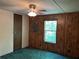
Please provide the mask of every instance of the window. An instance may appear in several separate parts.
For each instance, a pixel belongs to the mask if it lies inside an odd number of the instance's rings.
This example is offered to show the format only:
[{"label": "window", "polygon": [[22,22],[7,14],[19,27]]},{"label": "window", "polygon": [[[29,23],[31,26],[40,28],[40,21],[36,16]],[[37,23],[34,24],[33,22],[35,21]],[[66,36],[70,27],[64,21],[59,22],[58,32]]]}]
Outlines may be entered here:
[{"label": "window", "polygon": [[57,21],[44,21],[44,41],[48,43],[56,43],[56,35],[57,25]]}]

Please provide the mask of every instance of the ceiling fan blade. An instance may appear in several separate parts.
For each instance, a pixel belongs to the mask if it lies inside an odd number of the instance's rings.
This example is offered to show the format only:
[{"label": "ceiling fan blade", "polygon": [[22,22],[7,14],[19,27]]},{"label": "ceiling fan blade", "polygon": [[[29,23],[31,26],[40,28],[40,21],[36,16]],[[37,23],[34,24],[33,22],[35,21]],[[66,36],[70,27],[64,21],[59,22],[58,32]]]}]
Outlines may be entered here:
[{"label": "ceiling fan blade", "polygon": [[38,11],[44,12],[47,12],[47,10],[43,9]]},{"label": "ceiling fan blade", "polygon": [[40,11],[38,11],[37,14],[40,15],[45,15],[45,13]]}]

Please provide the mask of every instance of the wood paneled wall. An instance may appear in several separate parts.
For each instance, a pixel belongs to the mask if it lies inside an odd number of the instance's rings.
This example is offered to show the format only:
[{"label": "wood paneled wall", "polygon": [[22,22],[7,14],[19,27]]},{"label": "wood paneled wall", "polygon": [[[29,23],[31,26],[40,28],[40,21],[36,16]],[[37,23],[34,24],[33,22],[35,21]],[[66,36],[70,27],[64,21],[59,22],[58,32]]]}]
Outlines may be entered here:
[{"label": "wood paneled wall", "polygon": [[[60,53],[64,55],[75,57],[78,57],[79,55],[79,13],[67,13],[63,14],[59,14],[51,15],[39,16],[35,17],[31,17],[29,21],[29,27],[30,25],[29,30],[29,40],[30,38],[29,42],[29,46],[32,48],[36,48],[48,50],[53,51]],[[55,18],[58,22],[57,29],[57,43],[55,44],[49,44],[44,42],[44,20],[54,20]]]}]

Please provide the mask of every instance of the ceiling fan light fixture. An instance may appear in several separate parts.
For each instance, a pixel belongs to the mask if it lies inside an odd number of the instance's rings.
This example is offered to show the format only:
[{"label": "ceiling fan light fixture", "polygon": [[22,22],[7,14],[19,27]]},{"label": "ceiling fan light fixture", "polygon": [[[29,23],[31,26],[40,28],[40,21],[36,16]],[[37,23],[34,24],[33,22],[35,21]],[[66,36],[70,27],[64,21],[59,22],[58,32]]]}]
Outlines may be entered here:
[{"label": "ceiling fan light fixture", "polygon": [[28,16],[34,17],[37,16],[36,12],[35,11],[36,5],[35,4],[31,4],[29,5],[30,11],[28,14]]},{"label": "ceiling fan light fixture", "polygon": [[38,15],[34,12],[32,11],[28,13],[28,16],[34,17]]}]

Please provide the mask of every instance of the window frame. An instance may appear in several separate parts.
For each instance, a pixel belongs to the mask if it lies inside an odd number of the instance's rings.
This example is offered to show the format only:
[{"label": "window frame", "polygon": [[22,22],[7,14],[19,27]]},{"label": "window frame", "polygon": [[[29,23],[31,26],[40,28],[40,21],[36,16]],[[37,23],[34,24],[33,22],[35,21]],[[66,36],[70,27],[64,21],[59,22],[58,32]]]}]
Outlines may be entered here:
[{"label": "window frame", "polygon": [[[57,19],[54,19],[50,20],[44,20],[43,23],[43,42],[47,44],[57,44],[57,37],[58,25],[58,20]],[[45,39],[44,35],[45,36],[44,24],[45,21],[57,21],[56,32],[56,43],[46,42],[45,42],[44,38]]]}]

